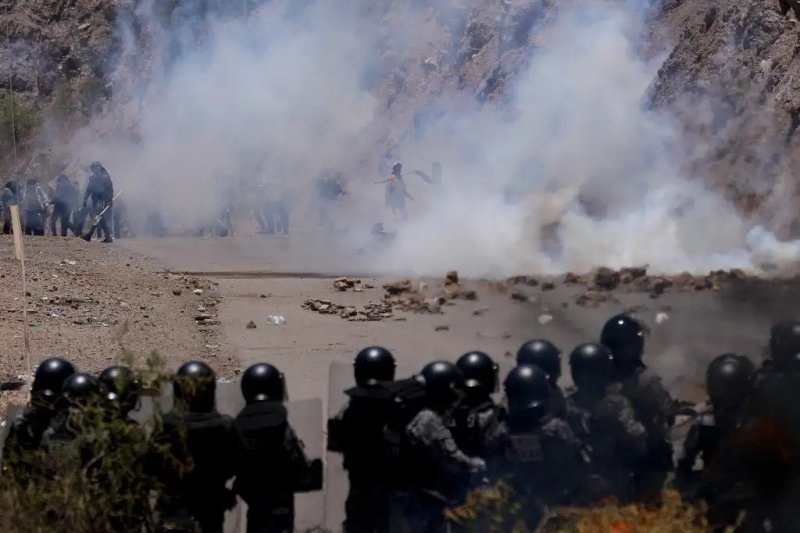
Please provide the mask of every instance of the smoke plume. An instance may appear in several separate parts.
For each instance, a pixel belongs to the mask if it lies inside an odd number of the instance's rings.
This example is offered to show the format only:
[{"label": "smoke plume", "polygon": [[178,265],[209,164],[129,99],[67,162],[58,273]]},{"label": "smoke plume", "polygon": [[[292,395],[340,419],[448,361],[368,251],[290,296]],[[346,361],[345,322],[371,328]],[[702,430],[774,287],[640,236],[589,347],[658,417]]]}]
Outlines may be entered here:
[{"label": "smoke plume", "polygon": [[[177,13],[165,23],[152,4],[142,3],[135,17],[150,29],[148,79],[130,81],[108,116],[135,124],[135,140],[95,123],[75,140],[85,158],[102,158],[132,204],[159,211],[174,226],[190,226],[212,219],[228,200],[248,204],[247,181],[263,179],[291,201],[300,230],[315,231],[316,180],[322,173],[340,171],[348,178],[349,195],[336,213],[338,228],[326,241],[329,247],[370,250],[368,269],[389,273],[438,274],[453,267],[470,276],[502,276],[524,272],[585,271],[598,266],[649,265],[652,272],[703,271],[720,268],[760,269],[763,263],[796,261],[800,244],[778,242],[768,229],[753,226],[719,195],[681,173],[698,147],[685,145],[671,119],[646,109],[641,102],[657,71],[660,60],[644,61],[637,50],[644,27],[642,2],[605,2],[592,0],[561,8],[554,19],[543,17],[527,31],[538,44],[520,48],[522,70],[506,84],[505,95],[480,105],[445,82],[445,93],[432,97],[403,76],[403,65],[425,61],[427,45],[450,30],[448,18],[429,15],[453,6],[420,6],[414,2],[375,3],[269,2],[246,14]],[[412,197],[406,223],[385,208],[377,163],[389,147],[407,169],[428,172],[434,161],[443,165],[442,182],[433,186],[407,172],[405,180]],[[392,243],[372,248],[369,231],[377,221],[398,234]],[[415,127],[410,111],[430,104],[437,110]],[[133,49],[143,45],[128,28],[125,41]],[[353,255],[354,268],[364,271],[363,256]],[[133,76],[122,61],[119,76]],[[324,268],[324,248],[315,267]]]}]

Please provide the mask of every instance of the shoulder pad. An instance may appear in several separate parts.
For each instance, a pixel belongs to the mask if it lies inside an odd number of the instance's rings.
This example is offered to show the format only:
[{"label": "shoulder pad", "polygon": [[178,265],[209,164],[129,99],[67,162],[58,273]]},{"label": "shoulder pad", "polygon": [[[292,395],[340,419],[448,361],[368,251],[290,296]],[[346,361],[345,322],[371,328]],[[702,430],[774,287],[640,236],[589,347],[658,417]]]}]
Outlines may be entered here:
[{"label": "shoulder pad", "polygon": [[371,387],[361,387],[357,386],[346,390],[344,392],[348,397],[353,398],[365,399],[384,400],[391,398],[394,394],[390,388],[382,384]]}]

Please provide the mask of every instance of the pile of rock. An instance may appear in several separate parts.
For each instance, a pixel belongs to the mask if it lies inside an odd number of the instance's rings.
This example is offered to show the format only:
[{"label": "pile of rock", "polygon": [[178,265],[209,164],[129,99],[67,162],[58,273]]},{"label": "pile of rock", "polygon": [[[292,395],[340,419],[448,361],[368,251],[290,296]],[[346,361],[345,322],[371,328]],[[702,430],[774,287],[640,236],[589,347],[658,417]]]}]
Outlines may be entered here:
[{"label": "pile of rock", "polygon": [[354,292],[361,292],[366,289],[371,289],[375,287],[368,283],[363,283],[361,279],[344,277],[334,280],[333,285],[334,289],[341,292],[345,292],[350,289]]},{"label": "pile of rock", "polygon": [[377,321],[393,317],[393,312],[392,307],[382,302],[378,303],[369,303],[362,307],[340,305],[327,300],[315,299],[307,299],[302,306],[303,308],[323,314],[337,315],[341,318],[350,321]]}]

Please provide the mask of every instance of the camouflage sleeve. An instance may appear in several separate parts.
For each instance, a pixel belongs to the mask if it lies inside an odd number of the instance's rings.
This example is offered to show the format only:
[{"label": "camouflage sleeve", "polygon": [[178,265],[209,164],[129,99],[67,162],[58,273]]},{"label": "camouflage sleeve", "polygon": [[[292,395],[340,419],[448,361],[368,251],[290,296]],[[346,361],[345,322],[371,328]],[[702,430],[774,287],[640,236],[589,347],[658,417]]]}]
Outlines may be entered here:
[{"label": "camouflage sleeve", "polygon": [[445,471],[456,476],[465,477],[472,473],[482,471],[485,467],[482,460],[469,457],[459,449],[450,431],[444,424],[439,416],[430,410],[423,410],[412,421],[406,429],[407,434],[415,453],[423,454],[426,458],[425,464],[437,465]]},{"label": "camouflage sleeve", "polygon": [[544,446],[546,461],[542,466],[546,470],[542,474],[542,478],[546,480],[546,485],[550,487],[552,501],[556,503],[562,503],[570,500],[571,496],[575,494],[585,474],[584,468],[586,464],[583,459],[581,443],[564,420],[559,418],[552,418],[543,428]]},{"label": "camouflage sleeve", "polygon": [[645,426],[639,419],[633,406],[629,400],[621,395],[611,394],[602,400],[597,410],[597,415],[602,427],[613,429],[622,448],[633,458],[643,457],[647,453],[648,447],[647,432]]},{"label": "camouflage sleeve", "polygon": [[684,442],[682,453],[677,465],[676,474],[679,478],[684,478],[690,475],[699,456],[701,451],[700,441],[700,437],[702,429],[702,423],[699,418],[692,425]]},{"label": "camouflage sleeve", "polygon": [[664,418],[663,422],[667,428],[673,427],[677,413],[677,407],[676,403],[663,385],[661,378],[654,373],[647,371],[642,376],[642,389],[647,396],[647,403],[651,405],[655,414]]}]

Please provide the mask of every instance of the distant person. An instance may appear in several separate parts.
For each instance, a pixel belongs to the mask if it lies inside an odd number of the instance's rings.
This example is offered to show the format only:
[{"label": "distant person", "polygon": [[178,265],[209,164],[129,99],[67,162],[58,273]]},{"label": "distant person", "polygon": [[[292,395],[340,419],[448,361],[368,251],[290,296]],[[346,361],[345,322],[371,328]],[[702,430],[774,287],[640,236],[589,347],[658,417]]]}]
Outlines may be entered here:
[{"label": "distant person", "polygon": [[7,235],[12,233],[11,206],[18,205],[19,197],[18,192],[18,182],[14,179],[9,179],[0,191],[0,211],[2,215],[3,226],[2,227],[3,234]]},{"label": "distant person", "polygon": [[56,180],[56,186],[52,200],[53,210],[50,221],[50,231],[53,236],[58,235],[56,226],[58,222],[60,226],[60,235],[66,238],[68,230],[72,229],[75,234],[80,234],[72,225],[73,208],[77,203],[78,191],[75,187],[64,174],[60,174]]},{"label": "distant person", "polygon": [[97,225],[98,233],[102,232],[104,237],[103,242],[108,243],[113,242],[112,232],[110,227],[113,223],[113,204],[114,192],[113,183],[108,172],[99,161],[93,161],[89,168],[89,175],[83,201],[83,209],[87,208],[89,200],[91,200],[91,210],[94,216],[99,215],[107,206],[108,208],[100,218]]},{"label": "distant person", "polygon": [[47,216],[47,207],[50,203],[46,194],[36,179],[28,179],[20,201],[23,211],[23,219],[24,233],[27,235],[44,236],[45,232],[45,223]]},{"label": "distant person", "polygon": [[385,180],[386,186],[385,199],[387,207],[391,209],[393,214],[399,214],[403,221],[407,220],[406,199],[413,200],[413,198],[408,192],[402,174],[402,163],[396,163],[392,168],[392,172],[389,177]]},{"label": "distant person", "polygon": [[331,216],[340,198],[348,194],[345,190],[341,173],[337,173],[333,175],[324,175],[319,178],[317,182],[317,190],[319,205],[319,225],[330,227],[332,223]]}]

